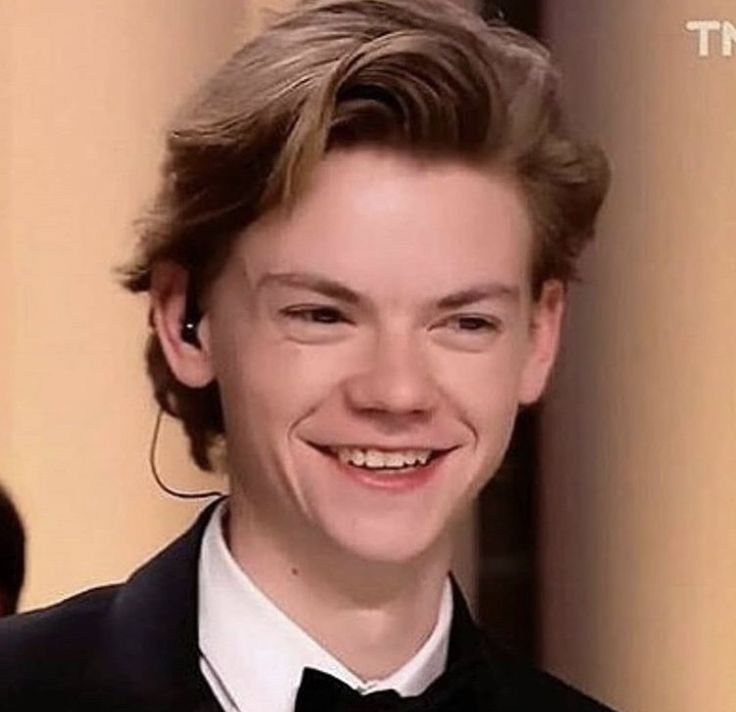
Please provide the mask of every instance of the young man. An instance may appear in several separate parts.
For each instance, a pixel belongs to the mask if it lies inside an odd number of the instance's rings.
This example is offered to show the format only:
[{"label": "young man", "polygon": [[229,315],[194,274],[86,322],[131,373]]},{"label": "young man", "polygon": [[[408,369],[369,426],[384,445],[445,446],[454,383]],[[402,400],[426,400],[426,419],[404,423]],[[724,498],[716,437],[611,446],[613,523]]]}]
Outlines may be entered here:
[{"label": "young man", "polygon": [[498,467],[507,446],[517,409],[539,398],[555,357],[567,285],[604,195],[608,171],[599,151],[574,142],[560,122],[556,80],[542,48],[501,24],[487,26],[475,15],[446,0],[306,0],[239,51],[183,110],[170,129],[162,189],[125,280],[130,290],[151,292],[153,331],[146,356],[159,405],[183,421],[196,463],[208,469],[214,448],[225,451],[231,496],[205,511],[194,528],[121,586],[94,590],[49,610],[16,619],[0,631],[0,700],[19,710],[48,701],[63,709],[239,710],[245,712],[332,710],[602,710],[598,704],[553,678],[510,660],[483,638],[449,573],[454,526]]}]

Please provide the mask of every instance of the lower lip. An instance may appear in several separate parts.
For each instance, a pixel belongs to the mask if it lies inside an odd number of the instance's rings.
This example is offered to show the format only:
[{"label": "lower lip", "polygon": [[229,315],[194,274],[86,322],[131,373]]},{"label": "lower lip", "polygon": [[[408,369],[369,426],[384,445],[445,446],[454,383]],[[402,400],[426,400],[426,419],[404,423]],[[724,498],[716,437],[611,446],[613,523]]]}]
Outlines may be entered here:
[{"label": "lower lip", "polygon": [[332,462],[333,466],[342,474],[363,485],[375,489],[393,492],[405,492],[419,488],[426,484],[436,475],[437,471],[449,453],[445,453],[435,457],[425,466],[413,467],[400,471],[392,471],[386,474],[377,474],[370,470],[341,462],[337,457],[320,452],[325,458]]}]

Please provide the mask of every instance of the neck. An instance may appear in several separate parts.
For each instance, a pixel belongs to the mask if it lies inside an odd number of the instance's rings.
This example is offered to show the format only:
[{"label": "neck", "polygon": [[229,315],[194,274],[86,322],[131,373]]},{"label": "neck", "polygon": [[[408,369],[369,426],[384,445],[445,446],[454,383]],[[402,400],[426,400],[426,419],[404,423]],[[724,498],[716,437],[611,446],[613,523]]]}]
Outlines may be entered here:
[{"label": "neck", "polygon": [[435,550],[412,561],[396,563],[366,561],[320,538],[293,527],[294,531],[268,527],[248,506],[244,498],[232,497],[226,529],[229,547],[234,558],[256,584],[275,604],[324,648],[364,680],[386,677],[411,659],[430,635],[436,623],[443,586],[449,570],[451,555],[451,541],[441,542]]}]

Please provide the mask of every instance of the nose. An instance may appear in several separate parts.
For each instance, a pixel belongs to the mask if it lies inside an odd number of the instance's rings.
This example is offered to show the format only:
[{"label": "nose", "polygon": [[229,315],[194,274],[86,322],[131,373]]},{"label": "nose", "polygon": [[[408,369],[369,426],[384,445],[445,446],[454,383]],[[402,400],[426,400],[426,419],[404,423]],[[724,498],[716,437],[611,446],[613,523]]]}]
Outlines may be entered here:
[{"label": "nose", "polygon": [[437,400],[438,390],[425,354],[412,335],[389,333],[375,336],[365,359],[361,362],[362,368],[345,382],[345,391],[349,405],[356,410],[389,416],[419,416],[429,414],[434,408]]}]

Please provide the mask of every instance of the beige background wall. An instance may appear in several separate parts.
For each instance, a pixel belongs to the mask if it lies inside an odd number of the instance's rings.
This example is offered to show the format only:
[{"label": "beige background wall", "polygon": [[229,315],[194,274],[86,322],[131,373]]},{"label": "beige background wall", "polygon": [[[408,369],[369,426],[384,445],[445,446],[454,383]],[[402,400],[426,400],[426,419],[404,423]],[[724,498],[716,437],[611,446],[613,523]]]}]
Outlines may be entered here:
[{"label": "beige background wall", "polygon": [[736,19],[733,1],[679,0],[657,3],[554,0],[548,3],[547,29],[560,59],[574,113],[589,135],[601,138],[613,158],[614,184],[598,243],[586,262],[586,283],[576,291],[566,350],[546,419],[542,510],[544,659],[549,666],[628,712],[733,712],[736,708],[736,129],[736,57],[697,58],[697,38],[684,30],[686,19]]}]

